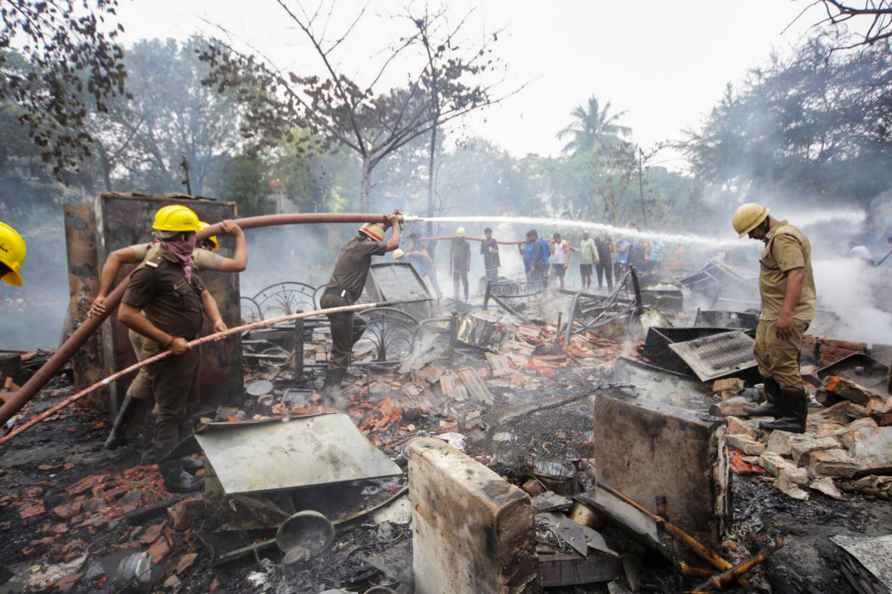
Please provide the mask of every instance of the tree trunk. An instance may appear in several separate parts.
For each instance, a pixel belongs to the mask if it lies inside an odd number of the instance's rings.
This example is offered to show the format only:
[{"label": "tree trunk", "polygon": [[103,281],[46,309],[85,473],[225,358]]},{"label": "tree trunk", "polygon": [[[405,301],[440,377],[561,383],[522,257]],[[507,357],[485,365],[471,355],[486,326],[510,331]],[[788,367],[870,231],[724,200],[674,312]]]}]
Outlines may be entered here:
[{"label": "tree trunk", "polygon": [[[431,138],[429,150],[429,161],[428,166],[429,172],[427,196],[427,217],[434,217],[434,198],[435,176],[435,163],[437,139],[438,126],[434,125],[431,131]],[[433,222],[427,221],[426,230],[429,235],[433,233]]]},{"label": "tree trunk", "polygon": [[369,212],[369,206],[371,186],[371,176],[372,170],[370,162],[368,158],[362,158],[361,177],[359,212]]},{"label": "tree trunk", "polygon": [[99,157],[106,192],[113,192],[110,178],[111,164],[110,164],[107,152],[101,143],[97,143]]}]

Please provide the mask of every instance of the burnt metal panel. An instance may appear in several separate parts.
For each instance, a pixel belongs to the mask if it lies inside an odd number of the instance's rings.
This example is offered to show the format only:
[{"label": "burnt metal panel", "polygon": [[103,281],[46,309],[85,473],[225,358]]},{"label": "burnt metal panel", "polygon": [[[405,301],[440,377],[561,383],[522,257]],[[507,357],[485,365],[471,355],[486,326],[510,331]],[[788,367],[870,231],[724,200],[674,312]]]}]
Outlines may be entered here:
[{"label": "burnt metal panel", "polygon": [[691,374],[692,370],[685,361],[669,348],[670,343],[683,342],[727,332],[725,328],[669,327],[650,327],[647,333],[642,354],[647,360],[663,368],[682,373]]},{"label": "burnt metal panel", "polygon": [[854,382],[870,390],[882,393],[888,393],[889,367],[881,363],[872,357],[863,353],[853,353],[837,361],[818,370],[817,374],[820,379],[824,380],[831,376],[839,376]]},{"label": "burnt metal panel", "polygon": [[683,310],[684,301],[682,292],[680,288],[673,285],[662,284],[660,285],[645,287],[641,289],[642,305],[659,309],[665,311],[679,312]]},{"label": "burnt metal panel", "polygon": [[394,306],[419,320],[431,318],[433,298],[427,286],[414,267],[410,263],[396,262],[385,262],[371,265],[364,290],[363,299],[373,302],[403,302]]},{"label": "burnt metal panel", "polygon": [[226,494],[262,492],[399,475],[403,472],[390,458],[372,445],[345,414],[324,414],[316,416],[279,421],[254,423],[219,423],[210,425],[195,436],[214,470]]},{"label": "burnt metal panel", "polygon": [[753,354],[754,340],[742,331],[731,331],[684,342],[670,343],[669,348],[681,357],[694,372],[701,381],[707,381],[741,372],[757,365]]},{"label": "burnt metal panel", "polygon": [[497,353],[508,334],[507,327],[496,318],[482,313],[466,314],[459,317],[456,338],[461,343]]},{"label": "burnt metal panel", "polygon": [[731,311],[713,310],[701,310],[697,309],[694,325],[700,327],[719,327],[729,329],[740,329],[754,331],[757,327],[759,315],[755,313]]},{"label": "burnt metal panel", "polygon": [[717,261],[710,261],[699,271],[680,280],[680,284],[689,290],[709,296],[715,301],[722,297],[730,297],[741,298],[755,295],[758,284],[756,279],[746,278],[727,265]]}]

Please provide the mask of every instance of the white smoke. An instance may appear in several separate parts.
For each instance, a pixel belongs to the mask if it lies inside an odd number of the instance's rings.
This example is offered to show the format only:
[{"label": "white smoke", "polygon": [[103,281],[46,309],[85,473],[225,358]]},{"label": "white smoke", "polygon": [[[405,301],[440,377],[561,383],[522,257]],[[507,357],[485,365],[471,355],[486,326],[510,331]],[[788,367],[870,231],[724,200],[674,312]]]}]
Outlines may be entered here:
[{"label": "white smoke", "polygon": [[881,297],[887,292],[882,285],[888,273],[885,269],[872,266],[858,258],[834,258],[813,261],[819,308],[831,311],[840,318],[840,322],[834,329],[833,338],[874,343],[892,344],[892,313],[881,310],[878,306]]}]

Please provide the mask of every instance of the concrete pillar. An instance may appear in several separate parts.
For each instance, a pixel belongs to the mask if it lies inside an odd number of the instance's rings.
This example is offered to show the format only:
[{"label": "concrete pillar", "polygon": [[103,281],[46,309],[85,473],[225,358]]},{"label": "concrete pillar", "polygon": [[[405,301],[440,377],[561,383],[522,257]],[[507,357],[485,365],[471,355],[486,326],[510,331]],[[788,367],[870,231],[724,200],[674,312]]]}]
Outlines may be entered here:
[{"label": "concrete pillar", "polygon": [[730,468],[724,443],[724,429],[719,419],[658,402],[598,396],[594,408],[594,452],[599,480],[627,495],[652,512],[657,513],[657,498],[665,497],[668,520],[707,542],[717,546],[730,518]]},{"label": "concrete pillar", "polygon": [[541,592],[535,548],[534,513],[529,496],[486,467],[440,440],[431,438],[420,438],[412,441],[408,447],[409,469],[409,493],[413,508],[413,570],[416,594],[533,594]]}]

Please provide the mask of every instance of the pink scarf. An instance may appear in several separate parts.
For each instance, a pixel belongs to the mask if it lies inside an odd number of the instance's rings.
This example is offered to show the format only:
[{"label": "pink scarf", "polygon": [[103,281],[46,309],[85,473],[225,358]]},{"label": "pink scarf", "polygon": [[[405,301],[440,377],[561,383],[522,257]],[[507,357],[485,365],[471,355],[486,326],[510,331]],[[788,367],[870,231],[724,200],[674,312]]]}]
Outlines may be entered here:
[{"label": "pink scarf", "polygon": [[181,234],[176,240],[161,241],[161,248],[167,253],[174,256],[178,260],[182,266],[187,282],[191,282],[193,267],[192,253],[196,245],[196,236],[193,232],[184,238]]}]

